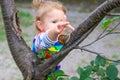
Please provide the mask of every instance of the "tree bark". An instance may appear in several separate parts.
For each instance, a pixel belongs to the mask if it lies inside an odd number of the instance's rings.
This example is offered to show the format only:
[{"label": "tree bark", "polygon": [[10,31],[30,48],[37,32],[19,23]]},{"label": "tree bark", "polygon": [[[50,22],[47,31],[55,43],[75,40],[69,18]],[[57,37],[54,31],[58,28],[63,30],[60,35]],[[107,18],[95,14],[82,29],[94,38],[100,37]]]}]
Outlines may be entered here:
[{"label": "tree bark", "polygon": [[21,31],[19,23],[19,20],[17,16],[17,9],[16,11],[14,0],[1,0],[0,2],[3,15],[3,16],[5,27],[7,38],[8,44],[12,55],[16,63],[23,75],[24,79],[25,80],[45,80],[45,77],[48,73],[50,71],[62,60],[68,55],[68,53],[72,50],[84,40],[94,29],[98,24],[104,17],[108,12],[115,8],[120,7],[120,0],[108,0],[102,4],[87,17],[79,26],[71,35],[71,37],[68,43],[64,46],[60,52],[54,55],[49,59],[47,60],[42,64],[41,64],[39,59],[32,53],[30,49],[26,44],[24,40],[21,35]]},{"label": "tree bark", "polygon": [[9,47],[12,55],[17,65],[22,73],[25,80],[31,80],[33,75],[32,73],[34,72],[34,68],[33,66],[38,63],[38,61],[34,54],[32,53],[30,49],[26,44],[21,35],[21,30],[19,24],[18,18],[17,15],[17,11],[15,7],[14,0],[1,0],[1,2],[0,2],[3,15],[4,22],[5,26],[6,34]]}]

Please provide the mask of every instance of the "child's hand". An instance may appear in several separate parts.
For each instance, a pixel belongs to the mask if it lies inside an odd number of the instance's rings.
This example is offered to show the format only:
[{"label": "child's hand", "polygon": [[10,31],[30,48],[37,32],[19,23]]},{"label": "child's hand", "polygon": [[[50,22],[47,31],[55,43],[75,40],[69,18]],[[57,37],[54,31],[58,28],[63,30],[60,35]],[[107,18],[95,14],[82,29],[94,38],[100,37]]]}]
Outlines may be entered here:
[{"label": "child's hand", "polygon": [[58,29],[57,32],[60,33],[64,30],[63,29],[67,27],[71,29],[71,30],[75,30],[76,29],[72,26],[71,26],[69,22],[59,22],[57,26]]},{"label": "child's hand", "polygon": [[67,27],[68,24],[69,26],[69,22],[59,22],[57,25],[57,30],[56,28],[57,33],[61,33],[65,27]]},{"label": "child's hand", "polygon": [[72,26],[71,26],[69,22],[67,22],[67,18],[65,14],[63,17],[63,21],[58,23],[58,28],[60,31],[60,32],[64,31],[62,30],[67,27],[74,31],[76,29]]},{"label": "child's hand", "polygon": [[48,37],[52,40],[56,40],[56,39],[60,33],[65,29],[63,28],[71,28],[69,29],[74,30],[76,29],[72,26],[71,26],[69,22],[67,22],[66,17],[65,15],[62,20],[63,21],[59,21],[53,24],[53,27],[50,28],[48,32]]},{"label": "child's hand", "polygon": [[[69,24],[65,27],[67,27],[74,31],[76,29],[74,27]],[[66,15],[64,15],[63,20],[65,23],[67,20],[67,19]]]}]

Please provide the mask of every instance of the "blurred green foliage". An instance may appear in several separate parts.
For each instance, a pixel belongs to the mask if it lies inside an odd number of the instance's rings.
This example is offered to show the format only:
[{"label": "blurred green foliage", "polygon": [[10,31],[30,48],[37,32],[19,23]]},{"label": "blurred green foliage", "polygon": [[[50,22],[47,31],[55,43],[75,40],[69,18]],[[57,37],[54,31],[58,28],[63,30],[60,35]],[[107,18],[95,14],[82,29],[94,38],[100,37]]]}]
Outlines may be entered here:
[{"label": "blurred green foliage", "polygon": [[6,39],[5,35],[4,24],[3,26],[2,14],[0,10],[0,41],[4,41]]},{"label": "blurred green foliage", "polygon": [[21,26],[24,27],[30,27],[28,26],[32,25],[33,21],[33,16],[28,12],[22,11],[21,10],[18,14],[20,21]]},{"label": "blurred green foliage", "polygon": [[[107,0],[55,0],[55,1],[59,1],[62,2],[63,4],[68,4],[68,5],[77,5],[79,7],[82,8],[82,12],[90,12],[92,11],[98,6],[102,3]],[[15,0],[15,2],[19,3],[21,5],[24,3],[25,4],[24,6],[26,5],[26,3],[30,5],[32,4],[32,0]],[[120,11],[120,8],[116,8],[116,9],[112,10],[113,12],[119,12]],[[23,7],[23,6],[20,6],[20,7]],[[31,6],[29,8],[31,8]],[[89,6],[89,9],[88,6]],[[81,9],[80,12],[81,12]],[[53,0],[54,1],[54,0]],[[22,4],[21,4],[22,3]]]},{"label": "blurred green foliage", "polygon": [[71,80],[120,80],[120,78],[118,76],[118,72],[119,72],[117,68],[117,65],[119,65],[119,63],[109,61],[105,59],[98,55],[97,55],[94,61],[93,59],[88,66],[87,64],[86,68],[85,66],[84,68],[80,67],[77,69],[77,73],[79,74],[79,77],[77,77],[75,76],[70,79]]},{"label": "blurred green foliage", "polygon": [[[20,22],[20,25],[24,28],[26,28],[33,24],[33,16],[28,12],[22,11],[21,10],[18,14]],[[2,41],[6,40],[5,31],[3,22],[2,17],[1,10],[0,12],[0,41]]]}]

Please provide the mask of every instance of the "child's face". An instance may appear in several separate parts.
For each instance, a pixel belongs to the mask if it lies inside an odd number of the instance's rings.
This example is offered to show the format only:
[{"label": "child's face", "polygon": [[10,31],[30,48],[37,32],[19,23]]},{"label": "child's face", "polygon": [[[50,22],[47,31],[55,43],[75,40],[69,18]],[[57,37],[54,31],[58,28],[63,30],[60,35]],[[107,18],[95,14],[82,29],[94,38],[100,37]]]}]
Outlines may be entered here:
[{"label": "child's face", "polygon": [[59,22],[65,22],[66,20],[66,16],[62,10],[54,9],[53,10],[49,12],[45,15],[43,19],[45,20],[41,21],[41,26],[42,26],[44,31],[46,31],[50,29],[56,29]]}]

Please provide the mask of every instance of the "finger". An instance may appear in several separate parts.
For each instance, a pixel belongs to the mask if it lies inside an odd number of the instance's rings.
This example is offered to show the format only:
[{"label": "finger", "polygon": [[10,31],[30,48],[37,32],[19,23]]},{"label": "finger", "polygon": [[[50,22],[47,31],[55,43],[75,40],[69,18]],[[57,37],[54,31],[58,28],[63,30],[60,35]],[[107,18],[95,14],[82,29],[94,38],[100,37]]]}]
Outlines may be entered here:
[{"label": "finger", "polygon": [[60,22],[59,21],[58,26],[67,27],[65,26],[69,25],[69,22]]},{"label": "finger", "polygon": [[60,22],[58,25],[58,30],[59,32],[63,31],[64,28],[68,26],[66,25],[69,25],[69,22]]},{"label": "finger", "polygon": [[69,24],[68,26],[67,24],[67,27],[74,31],[76,29],[74,27]]}]

